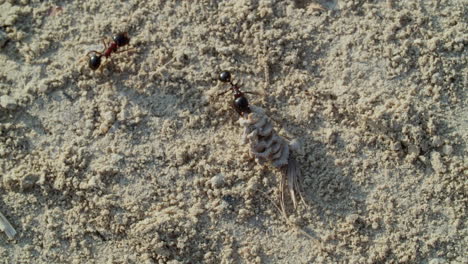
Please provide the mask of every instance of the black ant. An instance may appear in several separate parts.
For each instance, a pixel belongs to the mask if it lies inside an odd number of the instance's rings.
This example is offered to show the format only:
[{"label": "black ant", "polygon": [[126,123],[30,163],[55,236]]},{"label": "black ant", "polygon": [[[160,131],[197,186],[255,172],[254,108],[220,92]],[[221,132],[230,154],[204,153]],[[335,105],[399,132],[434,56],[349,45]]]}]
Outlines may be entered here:
[{"label": "black ant", "polygon": [[232,105],[234,109],[239,115],[244,116],[244,114],[248,114],[252,112],[251,111],[247,98],[244,95],[244,93],[251,93],[249,92],[242,92],[237,84],[234,84],[231,79],[231,73],[228,71],[223,71],[219,76],[219,81],[226,83],[228,83],[232,86],[228,90],[219,94],[219,95],[223,95],[224,94],[230,90],[233,92],[234,97],[234,101]]},{"label": "black ant", "polygon": [[[128,45],[130,41],[130,39],[127,34],[128,33],[119,33],[115,35],[114,34],[112,42],[111,40],[107,45],[105,40],[103,38],[102,41],[104,45],[104,51],[100,52],[94,50],[90,51],[87,55],[89,59],[88,65],[93,71],[99,68],[101,64],[101,59],[102,57],[106,57],[106,58],[110,57],[112,53],[120,53],[126,51],[130,50],[129,49],[118,51],[118,48]],[[91,56],[88,56],[92,53],[95,53]]]}]

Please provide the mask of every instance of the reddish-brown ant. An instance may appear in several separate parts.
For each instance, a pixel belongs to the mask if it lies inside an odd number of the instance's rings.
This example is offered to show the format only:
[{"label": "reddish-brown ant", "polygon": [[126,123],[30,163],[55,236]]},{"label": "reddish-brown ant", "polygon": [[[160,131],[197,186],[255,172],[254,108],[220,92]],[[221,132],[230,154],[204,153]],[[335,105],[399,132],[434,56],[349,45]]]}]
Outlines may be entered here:
[{"label": "reddish-brown ant", "polygon": [[[106,58],[110,57],[112,53],[120,53],[126,51],[130,50],[129,49],[118,51],[118,48],[128,45],[130,41],[130,39],[127,34],[128,33],[119,33],[113,36],[113,41],[110,41],[107,45],[105,40],[103,39],[102,41],[104,45],[104,51],[100,52],[93,50],[89,52],[88,52],[87,56],[89,57],[88,65],[93,71],[99,68],[101,64],[101,59],[102,57],[106,57]],[[89,55],[92,54],[91,56]]]},{"label": "reddish-brown ant", "polygon": [[251,113],[251,112],[247,98],[243,95],[246,93],[251,93],[249,92],[242,92],[237,84],[234,84],[231,79],[231,73],[228,71],[223,71],[219,76],[220,81],[225,83],[229,83],[231,86],[228,90],[219,94],[219,95],[223,95],[224,94],[230,90],[233,92],[234,98],[233,107],[239,115],[243,116],[245,114]]}]

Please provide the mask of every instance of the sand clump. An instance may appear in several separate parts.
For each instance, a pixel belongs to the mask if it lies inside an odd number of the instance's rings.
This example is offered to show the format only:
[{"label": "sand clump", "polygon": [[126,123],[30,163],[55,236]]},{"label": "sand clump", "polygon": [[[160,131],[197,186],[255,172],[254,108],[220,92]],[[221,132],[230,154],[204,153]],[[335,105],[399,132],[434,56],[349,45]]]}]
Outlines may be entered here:
[{"label": "sand clump", "polygon": [[[36,1],[0,2],[0,141],[0,211],[18,232],[12,240],[0,232],[0,260],[9,263],[135,263],[466,263],[466,187],[467,95],[466,17],[464,1],[213,1],[87,2],[59,4]],[[243,132],[237,123],[238,116],[230,107],[232,96],[216,96],[222,89],[215,79],[221,70],[229,70],[242,84],[242,90],[256,92],[248,101],[266,110],[280,137],[300,139],[302,150],[295,155],[304,177],[304,197],[309,204],[287,219],[306,232],[307,237],[286,223],[272,202],[277,195],[279,172],[255,163],[248,155],[248,146],[238,141]],[[82,59],[89,50],[101,50],[101,37],[109,37],[118,32],[128,32],[134,52],[114,54],[104,63],[102,71],[92,72]]]}]

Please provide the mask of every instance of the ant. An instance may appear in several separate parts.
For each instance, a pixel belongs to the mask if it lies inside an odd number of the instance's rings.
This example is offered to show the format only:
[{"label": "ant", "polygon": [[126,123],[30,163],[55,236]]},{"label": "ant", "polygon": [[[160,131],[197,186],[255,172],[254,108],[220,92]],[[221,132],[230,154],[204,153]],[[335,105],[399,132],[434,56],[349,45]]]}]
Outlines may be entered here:
[{"label": "ant", "polygon": [[251,110],[247,99],[244,95],[244,93],[248,93],[253,94],[250,92],[242,92],[237,84],[234,84],[231,79],[231,73],[228,71],[224,71],[220,73],[219,77],[219,81],[226,83],[229,83],[231,86],[228,90],[221,93],[218,95],[222,95],[224,94],[230,90],[233,92],[234,97],[234,101],[232,105],[234,109],[239,115],[244,116],[244,114],[247,114],[251,113]]},{"label": "ant", "polygon": [[[119,33],[115,35],[114,35],[111,41],[107,45],[104,39],[102,39],[102,41],[104,45],[104,51],[100,52],[94,50],[90,51],[87,55],[89,58],[88,64],[89,66],[93,71],[99,68],[101,64],[101,58],[104,57],[108,58],[113,53],[119,53],[130,50],[128,49],[120,51],[117,51],[118,48],[128,45],[130,41],[130,39],[127,34],[128,33]],[[92,53],[95,53],[91,56],[88,56]]]}]

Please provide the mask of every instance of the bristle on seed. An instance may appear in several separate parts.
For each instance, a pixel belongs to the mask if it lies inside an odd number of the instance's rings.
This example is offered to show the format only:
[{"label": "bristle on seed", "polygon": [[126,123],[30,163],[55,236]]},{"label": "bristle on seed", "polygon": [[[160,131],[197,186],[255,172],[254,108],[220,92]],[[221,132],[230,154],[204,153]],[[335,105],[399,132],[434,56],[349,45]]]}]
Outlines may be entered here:
[{"label": "bristle on seed", "polygon": [[13,239],[13,238],[16,234],[16,230],[12,227],[10,223],[2,213],[0,211],[0,231],[4,231],[8,237],[9,239]]}]

